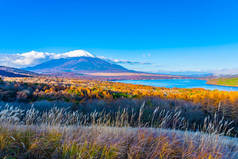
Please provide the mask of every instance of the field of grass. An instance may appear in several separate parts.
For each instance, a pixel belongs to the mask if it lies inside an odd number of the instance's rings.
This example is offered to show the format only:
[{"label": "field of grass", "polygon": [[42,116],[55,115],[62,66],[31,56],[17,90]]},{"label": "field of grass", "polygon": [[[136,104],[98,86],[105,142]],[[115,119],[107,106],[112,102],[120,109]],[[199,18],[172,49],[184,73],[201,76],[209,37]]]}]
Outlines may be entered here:
[{"label": "field of grass", "polygon": [[[47,110],[41,110],[40,107],[35,108],[23,106],[15,107],[7,105],[1,106],[0,117],[0,158],[9,158],[52,159],[56,158],[61,159],[86,159],[90,158],[95,159],[155,159],[159,158],[164,159],[223,159],[236,159],[238,156],[238,139],[222,135],[229,135],[232,129],[229,122],[220,119],[216,116],[204,119],[202,131],[188,131],[189,126],[179,112],[173,113],[166,110],[155,109],[152,115],[150,124],[143,121],[146,116],[146,110],[144,102],[138,111],[139,116],[135,117],[131,116],[125,111],[121,112],[117,112],[114,119],[110,115],[97,112],[83,114],[80,112],[73,112],[66,108],[59,108],[53,105]],[[130,126],[130,121],[138,123],[133,127]],[[197,124],[193,123],[196,128]],[[181,128],[185,130],[177,130]]]},{"label": "field of grass", "polygon": [[15,158],[46,159],[53,159],[57,158],[61,159],[85,159],[89,158],[96,159],[112,158],[119,159],[191,159],[234,159],[238,158],[238,112],[238,92],[229,92],[216,90],[212,91],[201,89],[174,89],[117,83],[102,81],[95,81],[71,79],[45,78],[10,78],[0,82],[0,158],[9,159]]},{"label": "field of grass", "polygon": [[61,159],[110,159],[174,159],[226,159],[236,159],[238,156],[238,145],[237,139],[227,138],[220,136],[208,134],[188,132],[184,132],[173,130],[146,128],[132,128],[100,127],[96,126],[90,127],[84,127],[76,126],[72,127],[66,126],[56,126],[50,127],[46,125],[36,126],[24,126],[4,125],[4,124],[0,126],[0,139],[1,143],[0,148],[0,158],[17,158],[46,159],[54,158]]},{"label": "field of grass", "polygon": [[238,87],[238,78],[236,77],[234,78],[221,78],[208,80],[207,84],[208,82],[208,84],[212,84],[226,86],[233,86]]}]

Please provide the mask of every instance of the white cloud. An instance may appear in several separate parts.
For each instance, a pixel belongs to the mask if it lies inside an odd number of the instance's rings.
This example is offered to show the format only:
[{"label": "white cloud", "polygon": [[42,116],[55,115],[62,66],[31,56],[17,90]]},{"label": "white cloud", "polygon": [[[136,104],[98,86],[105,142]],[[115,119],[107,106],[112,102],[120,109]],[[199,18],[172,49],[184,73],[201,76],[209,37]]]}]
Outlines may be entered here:
[{"label": "white cloud", "polygon": [[36,60],[45,59],[47,55],[47,53],[32,51],[30,52],[25,53],[21,54],[17,54],[16,56],[18,57],[13,61],[12,62],[13,64],[26,66],[29,65],[33,64]]},{"label": "white cloud", "polygon": [[100,58],[109,62],[118,64],[122,64],[135,65],[152,65],[152,63],[146,62],[133,61],[127,60],[113,59],[102,56],[97,57]]},{"label": "white cloud", "polygon": [[210,71],[211,72],[215,75],[217,76],[224,75],[237,75],[238,73],[238,68],[233,68],[229,69],[221,69]]},{"label": "white cloud", "polygon": [[8,54],[0,55],[0,65],[12,67],[21,68],[32,66],[45,62],[49,60],[62,58],[73,57],[79,57],[83,56],[90,57],[95,57],[95,56],[88,52],[84,50],[73,50],[75,51],[71,51],[59,54],[60,53],[54,53],[42,52],[32,51],[24,53],[10,54]]}]

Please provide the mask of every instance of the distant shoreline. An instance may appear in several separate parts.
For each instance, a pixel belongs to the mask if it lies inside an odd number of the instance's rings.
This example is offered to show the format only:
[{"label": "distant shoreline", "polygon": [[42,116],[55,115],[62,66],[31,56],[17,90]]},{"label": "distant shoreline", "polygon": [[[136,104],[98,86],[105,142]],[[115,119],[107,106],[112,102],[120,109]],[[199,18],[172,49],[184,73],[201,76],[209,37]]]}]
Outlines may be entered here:
[{"label": "distant shoreline", "polygon": [[219,78],[215,79],[211,79],[207,80],[207,82],[205,83],[212,85],[220,86],[233,87],[238,87],[238,78]]}]

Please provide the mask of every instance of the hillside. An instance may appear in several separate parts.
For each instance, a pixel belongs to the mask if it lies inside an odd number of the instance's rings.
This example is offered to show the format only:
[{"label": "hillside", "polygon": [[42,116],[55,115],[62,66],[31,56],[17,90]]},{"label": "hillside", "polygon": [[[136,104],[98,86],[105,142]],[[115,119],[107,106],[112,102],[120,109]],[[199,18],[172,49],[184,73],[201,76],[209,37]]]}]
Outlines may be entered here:
[{"label": "hillside", "polygon": [[33,78],[5,78],[0,87],[0,135],[1,139],[0,154],[0,158],[28,158],[43,159],[47,158],[51,159],[55,158],[64,159],[87,158],[123,159],[130,155],[133,158],[163,158],[167,159],[172,158],[182,159],[187,158],[212,158],[217,159],[224,158],[237,158],[238,147],[237,146],[237,138],[232,138],[238,136],[238,110],[237,106],[238,92],[230,92],[214,90],[208,90],[197,88],[192,89],[172,88],[165,88],[101,81],[71,79],[63,78],[41,77]]},{"label": "hillside", "polygon": [[37,74],[32,72],[23,70],[10,67],[0,66],[0,76],[5,77],[27,77],[36,76]]},{"label": "hillside", "polygon": [[[214,159],[227,158],[237,158],[237,138],[230,138],[238,135],[237,96],[237,92],[214,91],[196,88],[195,89],[163,88],[102,81],[83,80],[60,78],[39,77],[35,78],[5,78],[0,90],[0,133],[2,144],[0,148],[0,158],[18,158],[18,156],[25,158],[34,158],[38,159],[49,158],[64,158],[71,159],[78,158],[96,158],[125,159],[129,154],[133,158],[163,158],[167,159],[172,158],[184,159],[185,154],[189,158],[212,158],[208,156],[215,156]],[[12,148],[16,152],[12,154]],[[38,156],[35,157],[36,152]]]}]

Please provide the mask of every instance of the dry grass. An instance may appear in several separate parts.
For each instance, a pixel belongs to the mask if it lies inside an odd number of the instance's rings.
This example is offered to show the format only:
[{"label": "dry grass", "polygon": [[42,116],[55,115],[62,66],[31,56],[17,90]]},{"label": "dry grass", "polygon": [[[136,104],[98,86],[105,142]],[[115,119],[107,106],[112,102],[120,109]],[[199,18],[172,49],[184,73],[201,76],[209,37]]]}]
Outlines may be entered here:
[{"label": "dry grass", "polygon": [[[87,126],[96,125],[100,126],[121,127],[148,127],[170,129],[185,130],[200,131],[208,133],[220,134],[228,136],[237,136],[237,128],[232,120],[228,120],[218,114],[212,115],[201,114],[201,112],[195,110],[197,108],[187,107],[191,109],[185,109],[185,107],[180,108],[178,107],[172,108],[160,106],[154,107],[145,102],[140,105],[141,101],[135,101],[137,105],[133,107],[127,106],[116,109],[110,106],[106,107],[107,103],[102,102],[97,102],[97,106],[92,107],[92,110],[82,110],[78,109],[74,110],[70,107],[58,107],[52,104],[37,106],[38,107],[23,105],[21,106],[0,105],[0,122],[5,122],[13,124],[30,125],[39,125],[44,124],[53,126],[57,125],[66,126],[72,125],[77,126]],[[119,100],[117,104],[123,105],[123,102],[127,103],[129,101]],[[82,107],[90,108],[90,104]],[[195,116],[191,117],[192,114],[197,115],[201,115],[198,117]]]},{"label": "dry grass", "polygon": [[83,158],[104,158],[111,159],[116,158],[141,159],[155,159],[159,158],[164,159],[181,159],[202,159],[207,158],[211,159],[232,158],[236,159],[238,156],[238,148],[237,139],[213,135],[172,130],[148,128],[123,128],[94,126],[90,127],[74,126],[49,126],[45,125],[35,126],[9,125],[1,124],[0,135],[0,140],[1,158],[11,158],[11,157],[40,159],[43,158],[60,158],[69,159],[74,158],[78,159]]},{"label": "dry grass", "polygon": [[[231,123],[219,118],[216,116],[205,118],[203,126],[201,129],[204,133],[187,131],[186,122],[181,116],[181,112],[171,112],[156,108],[152,114],[151,125],[143,123],[143,116],[146,111],[145,106],[145,102],[139,109],[137,118],[133,115],[129,116],[125,109],[121,112],[117,112],[116,116],[113,118],[107,114],[99,113],[96,112],[84,115],[79,112],[70,112],[62,108],[53,107],[47,111],[40,111],[33,108],[24,110],[19,107],[10,107],[8,106],[0,111],[0,158],[9,158],[52,159],[56,158],[63,159],[86,159],[90,158],[95,159],[159,159],[157,158],[166,159],[225,159],[229,158],[234,159],[238,158],[238,139],[222,136],[227,135],[231,132],[232,128],[230,127]],[[137,127],[130,127],[130,121],[137,122]],[[176,130],[178,128],[184,129],[186,131]],[[152,126],[157,127],[159,128],[152,128]]]}]

